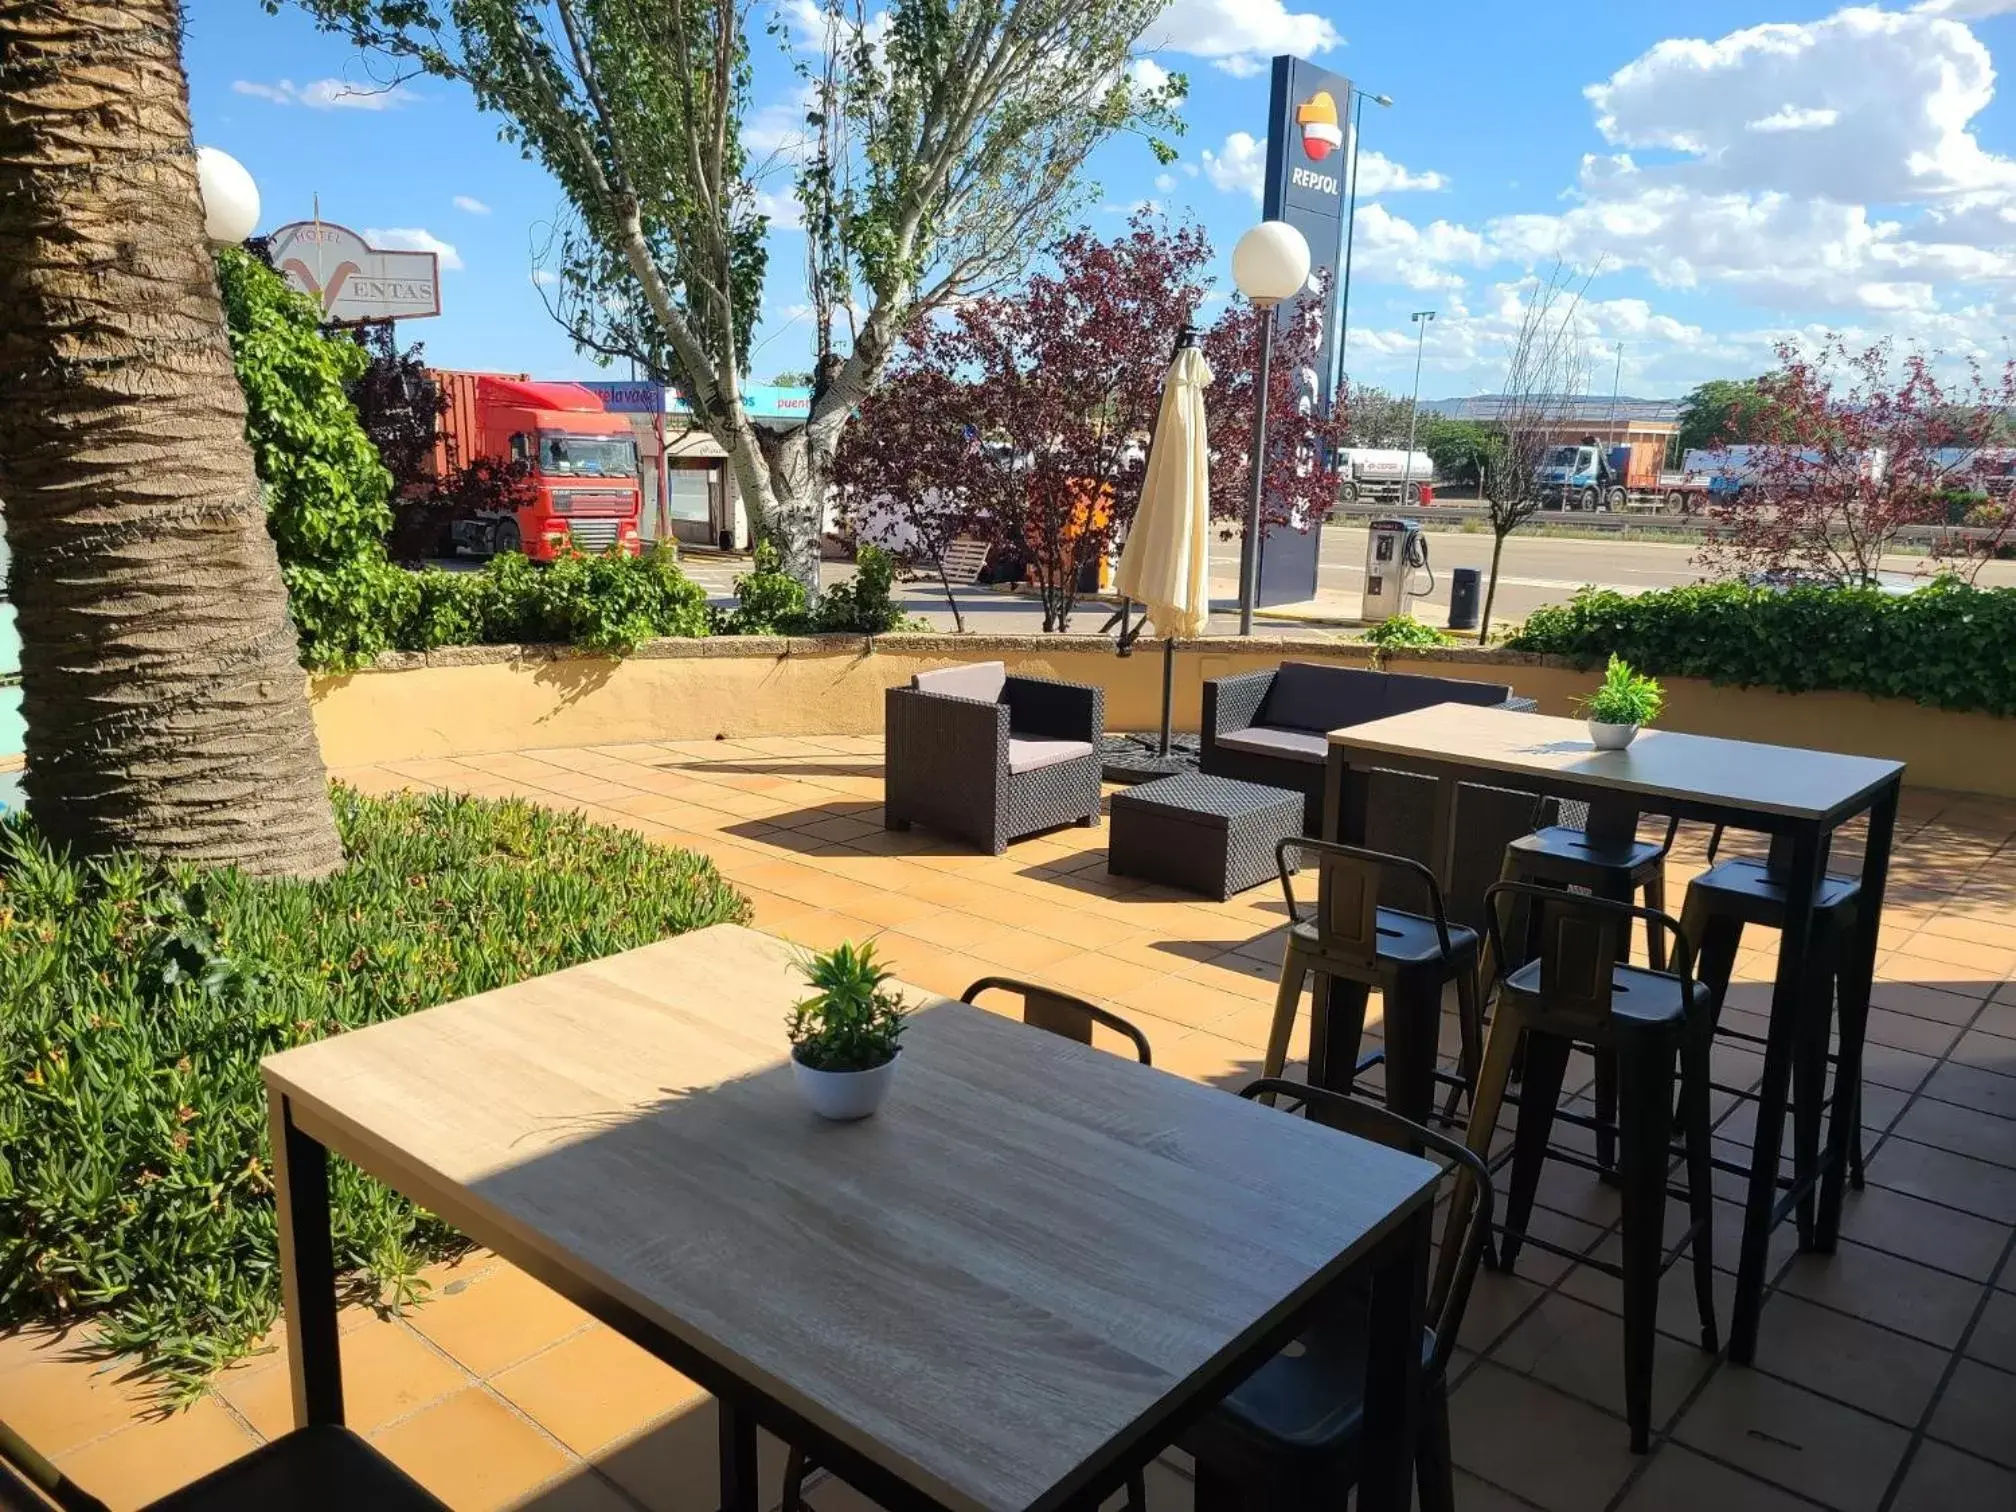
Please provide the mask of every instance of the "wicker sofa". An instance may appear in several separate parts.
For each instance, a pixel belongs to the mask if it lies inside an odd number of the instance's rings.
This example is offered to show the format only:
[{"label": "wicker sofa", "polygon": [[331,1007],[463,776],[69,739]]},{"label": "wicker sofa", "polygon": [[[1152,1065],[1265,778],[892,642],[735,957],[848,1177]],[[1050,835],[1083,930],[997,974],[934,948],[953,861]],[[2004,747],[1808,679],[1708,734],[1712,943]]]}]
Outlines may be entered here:
[{"label": "wicker sofa", "polygon": [[991,661],[918,674],[907,688],[891,688],[885,695],[885,825],[904,830],[915,824],[972,841],[997,855],[1012,839],[1067,824],[1096,825],[1100,814],[1104,690],[1085,685],[1007,676],[1004,663]]},{"label": "wicker sofa", "polygon": [[[1285,661],[1276,670],[1205,681],[1200,764],[1203,772],[1301,792],[1304,798],[1304,834],[1320,835],[1329,730],[1449,702],[1531,711],[1536,701],[1515,696],[1508,685]],[[1554,804],[1537,804],[1530,795],[1465,783],[1457,794],[1454,868],[1448,900],[1449,917],[1472,927],[1482,925],[1482,890],[1498,876],[1505,845],[1539,823],[1554,822]],[[1421,777],[1374,771],[1365,842],[1371,848],[1428,862],[1435,784]],[[1427,904],[1403,879],[1383,904],[1421,911]]]}]

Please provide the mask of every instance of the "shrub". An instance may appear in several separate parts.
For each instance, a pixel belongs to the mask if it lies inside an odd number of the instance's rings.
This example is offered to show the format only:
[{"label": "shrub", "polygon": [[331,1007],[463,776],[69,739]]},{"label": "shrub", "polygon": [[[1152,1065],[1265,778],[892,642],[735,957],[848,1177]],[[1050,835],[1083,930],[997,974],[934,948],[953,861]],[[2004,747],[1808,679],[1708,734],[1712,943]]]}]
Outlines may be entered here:
[{"label": "shrub", "polygon": [[896,561],[886,550],[868,543],[858,547],[855,578],[826,588],[817,606],[808,610],[803,585],[780,569],[778,552],[766,541],[755,548],[754,571],[735,579],[736,607],[714,614],[714,632],[727,635],[880,634],[898,630],[929,628],[926,623],[904,613],[893,598]]},{"label": "shrub", "polygon": [[225,249],[216,255],[234,365],[247,405],[246,435],[265,493],[268,526],[279,555],[306,667],[342,670],[366,664],[389,645],[410,600],[410,587],[387,559],[383,540],[391,522],[391,480],[346,391],[370,363],[367,352],[350,340],[324,335],[315,303],[290,289],[276,272],[242,250]]},{"label": "shrub", "polygon": [[1366,643],[1385,649],[1446,646],[1454,643],[1451,637],[1436,627],[1423,623],[1410,614],[1397,614],[1389,617],[1365,632],[1361,638]]},{"label": "shrub", "polygon": [[412,587],[393,637],[399,649],[424,651],[450,645],[556,643],[611,655],[626,654],[647,638],[703,636],[709,629],[705,590],[682,574],[674,549],[661,543],[640,556],[569,554],[542,568],[516,553],[496,557],[476,573],[429,569],[404,574]]},{"label": "shrub", "polygon": [[1721,684],[1765,686],[1792,692],[1832,689],[1908,699],[1953,710],[2016,714],[2016,588],[1977,588],[1944,578],[1907,595],[1889,595],[1872,588],[1797,587],[1783,592],[1737,583],[1702,584],[1629,596],[1608,590],[1585,590],[1567,604],[1540,608],[1506,644],[1507,649],[1563,655],[1593,667],[1614,654],[1653,675],[1698,677]]},{"label": "shrub", "polygon": [[[157,869],[128,854],[78,864],[52,851],[25,819],[0,824],[0,1222],[0,1325],[96,1312],[115,1351],[135,1351],[185,1391],[262,1336],[280,1307],[265,1098],[256,1066],[263,1055],[706,925],[746,918],[746,905],[702,857],[522,802],[434,796],[367,797],[339,785],[332,794],[349,866],[315,883],[252,881],[232,870]],[[331,1171],[338,1265],[374,1295],[409,1296],[417,1267],[460,1243],[447,1227],[341,1161]]]}]

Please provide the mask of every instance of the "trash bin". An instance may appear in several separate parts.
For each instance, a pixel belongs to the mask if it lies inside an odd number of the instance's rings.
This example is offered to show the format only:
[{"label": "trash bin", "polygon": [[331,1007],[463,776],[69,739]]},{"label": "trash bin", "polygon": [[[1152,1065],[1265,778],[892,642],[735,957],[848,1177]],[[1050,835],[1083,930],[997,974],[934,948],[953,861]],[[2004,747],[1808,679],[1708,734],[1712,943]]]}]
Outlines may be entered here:
[{"label": "trash bin", "polygon": [[1475,568],[1460,567],[1453,569],[1448,628],[1462,630],[1475,630],[1479,624],[1480,572]]}]

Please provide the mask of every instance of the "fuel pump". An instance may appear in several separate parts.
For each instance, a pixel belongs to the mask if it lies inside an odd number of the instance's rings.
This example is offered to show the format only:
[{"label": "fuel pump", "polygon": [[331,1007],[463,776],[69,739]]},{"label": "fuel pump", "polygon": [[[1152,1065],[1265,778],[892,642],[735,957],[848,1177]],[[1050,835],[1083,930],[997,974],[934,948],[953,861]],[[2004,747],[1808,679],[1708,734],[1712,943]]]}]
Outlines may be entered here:
[{"label": "fuel pump", "polygon": [[1426,535],[1417,520],[1391,518],[1370,521],[1361,618],[1368,623],[1377,624],[1395,615],[1410,613],[1413,599],[1433,592],[1434,580]]}]

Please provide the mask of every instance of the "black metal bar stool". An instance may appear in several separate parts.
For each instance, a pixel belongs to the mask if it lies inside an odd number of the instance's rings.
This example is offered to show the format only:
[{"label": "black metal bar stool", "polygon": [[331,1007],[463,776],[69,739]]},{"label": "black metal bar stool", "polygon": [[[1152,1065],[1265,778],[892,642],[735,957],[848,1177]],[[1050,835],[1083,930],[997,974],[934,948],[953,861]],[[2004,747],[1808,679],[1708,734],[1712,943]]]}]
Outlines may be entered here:
[{"label": "black metal bar stool", "polygon": [[[1830,1116],[1845,1133],[1849,1179],[1858,1191],[1863,1186],[1860,1116],[1860,1065],[1870,999],[1868,978],[1848,969],[1861,893],[1859,879],[1825,872],[1814,895],[1812,961],[1794,1032],[1791,1107],[1794,1129],[1794,1172],[1789,1182],[1800,1187],[1797,1214],[1801,1247],[1833,1249],[1841,1172],[1830,1168],[1823,1182],[1833,1184],[1835,1198],[1820,1204],[1828,1219],[1817,1222],[1812,1176],[1820,1157],[1822,1114],[1829,1066],[1836,1072]],[[1688,884],[1681,925],[1696,951],[1698,979],[1709,991],[1716,1034],[1764,1048],[1766,1037],[1723,1026],[1722,1015],[1745,925],[1782,929],[1786,907],[1784,876],[1790,845],[1774,837],[1769,859],[1733,858],[1716,862],[1724,828],[1716,826],[1708,847],[1709,869]],[[1837,992],[1839,1003],[1840,1052],[1828,1049]],[[1758,1096],[1748,1089],[1716,1083],[1714,1089],[1750,1100]],[[1748,1176],[1750,1165],[1717,1159],[1718,1167]]]},{"label": "black metal bar stool", "polygon": [[[1386,1102],[1391,1110],[1416,1123],[1425,1123],[1432,1109],[1443,995],[1451,981],[1457,987],[1463,1080],[1473,1084],[1483,1055],[1477,979],[1480,940],[1474,931],[1448,920],[1440,887],[1429,867],[1407,858],[1321,840],[1290,837],[1277,846],[1277,863],[1291,923],[1263,1068],[1265,1078],[1281,1076],[1305,978],[1316,976],[1311,1061],[1332,1060],[1359,1072],[1379,1057],[1357,1060],[1370,988],[1380,988],[1384,1007]],[[1426,888],[1431,913],[1425,915],[1379,906],[1382,884],[1389,872],[1411,878]],[[1291,853],[1315,858],[1317,874],[1317,910],[1304,918],[1293,892]],[[1324,1057],[1314,1054],[1313,1039],[1318,1031],[1331,1041]]]},{"label": "black metal bar stool", "polygon": [[[1712,1034],[1708,990],[1693,977],[1692,950],[1677,921],[1656,910],[1523,882],[1502,882],[1490,888],[1486,928],[1494,958],[1507,961],[1498,905],[1525,903],[1532,958],[1503,978],[1472,1110],[1467,1145],[1486,1160],[1522,1035],[1526,1054],[1498,1267],[1509,1271],[1526,1241],[1620,1277],[1623,1283],[1626,1403],[1633,1452],[1644,1452],[1649,1442],[1653,1356],[1660,1276],[1691,1243],[1703,1349],[1719,1348],[1712,1289],[1712,1189],[1709,1156],[1709,1048]],[[1549,1155],[1593,1170],[1587,1161],[1548,1145],[1569,1053],[1577,1046],[1613,1056],[1618,1070],[1622,1264],[1615,1267],[1525,1234],[1542,1168]],[[1676,1065],[1691,1222],[1671,1251],[1663,1248],[1676,1089]],[[1618,958],[1636,920],[1675,937],[1671,971],[1633,967]]]},{"label": "black metal bar stool", "polygon": [[[1535,816],[1536,829],[1508,844],[1500,880],[1584,891],[1592,896],[1634,906],[1642,893],[1645,907],[1660,913],[1665,909],[1664,867],[1677,831],[1678,818],[1669,818],[1664,836],[1657,843],[1636,838],[1640,810],[1624,804],[1560,804],[1562,823],[1545,823],[1545,800]],[[1616,1067],[1607,1053],[1596,1055],[1595,1128],[1598,1164],[1606,1171],[1615,1165]],[[1667,964],[1664,936],[1658,928],[1647,925],[1647,961],[1654,971],[1663,971]],[[1481,977],[1487,994],[1505,962],[1494,960],[1487,945]],[[1629,961],[1631,920],[1618,925],[1623,932],[1616,959]],[[1458,1096],[1452,1091],[1444,1110],[1453,1119]],[[1582,823],[1572,822],[1581,809]]]}]

